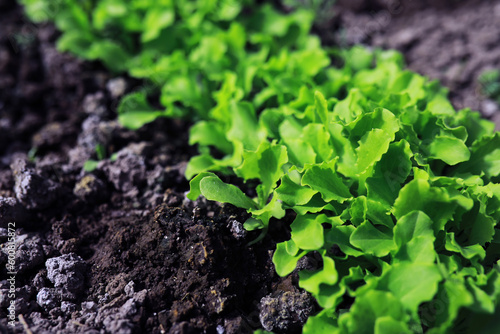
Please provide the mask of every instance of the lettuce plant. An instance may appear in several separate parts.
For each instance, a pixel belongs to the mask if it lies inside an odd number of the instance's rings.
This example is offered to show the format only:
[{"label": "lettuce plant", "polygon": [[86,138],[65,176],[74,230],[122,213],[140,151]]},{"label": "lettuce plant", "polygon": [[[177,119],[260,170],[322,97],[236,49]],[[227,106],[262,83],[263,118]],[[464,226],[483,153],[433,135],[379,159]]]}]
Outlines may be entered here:
[{"label": "lettuce plant", "polygon": [[[224,141],[233,145],[233,151],[222,159],[208,158],[211,162],[204,165],[193,159],[190,168],[209,167],[192,179],[189,197],[194,200],[201,194],[208,199],[229,203],[248,210],[253,216],[245,223],[248,229],[267,228],[271,218],[283,218],[286,210],[292,210],[296,215],[291,227],[291,239],[278,244],[273,259],[278,275],[285,276],[295,270],[302,257],[317,259],[315,270],[300,270],[299,285],[313,295],[323,310],[307,322],[303,333],[440,333],[477,332],[484,327],[491,332],[495,319],[500,293],[499,257],[500,241],[497,225],[500,215],[500,134],[494,132],[494,125],[468,109],[455,112],[446,97],[446,91],[436,83],[403,69],[400,55],[393,52],[378,52],[374,55],[364,49],[356,48],[344,54],[345,66],[340,69],[328,68],[331,77],[339,78],[337,90],[332,90],[328,80],[311,88],[304,86],[294,99],[275,108],[268,108],[257,114],[250,104],[231,101],[227,118],[231,120],[230,131],[220,133],[220,140],[214,141],[213,132],[195,133],[198,143],[210,146]],[[224,183],[213,171],[232,173],[253,185],[258,182],[253,199],[233,185]]]},{"label": "lettuce plant", "polygon": [[[25,6],[27,15],[36,22],[53,20],[62,34],[58,42],[58,50],[69,51],[85,59],[100,60],[112,71],[128,73],[132,77],[146,80],[143,89],[128,96],[123,100],[118,109],[120,121],[127,127],[136,129],[160,116],[185,117],[193,121],[220,116],[222,107],[220,101],[229,95],[236,100],[252,101],[255,106],[276,105],[285,101],[329,63],[327,52],[321,48],[319,38],[308,34],[315,14],[310,10],[300,8],[287,15],[281,13],[269,5],[255,5],[253,0],[192,0],[188,1],[116,0],[89,1],[85,0],[20,0]],[[151,95],[160,98],[154,107],[147,100]]]}]

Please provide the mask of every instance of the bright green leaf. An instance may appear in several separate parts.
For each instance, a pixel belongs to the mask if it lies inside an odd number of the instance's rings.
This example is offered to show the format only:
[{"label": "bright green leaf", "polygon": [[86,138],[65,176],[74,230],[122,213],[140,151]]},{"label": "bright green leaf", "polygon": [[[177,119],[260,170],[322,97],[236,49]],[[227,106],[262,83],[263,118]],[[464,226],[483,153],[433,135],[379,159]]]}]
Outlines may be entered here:
[{"label": "bright green leaf", "polygon": [[229,203],[235,206],[242,208],[248,209],[255,208],[256,204],[249,198],[238,188],[233,185],[227,184],[222,181],[216,176],[206,176],[200,181],[199,185],[201,193],[204,196],[209,200],[217,201],[223,203]]},{"label": "bright green leaf", "polygon": [[392,231],[383,226],[376,227],[368,221],[365,221],[354,231],[350,238],[351,244],[369,254],[372,254],[378,257],[382,257],[388,254],[391,250],[395,249],[396,246],[393,240]]}]

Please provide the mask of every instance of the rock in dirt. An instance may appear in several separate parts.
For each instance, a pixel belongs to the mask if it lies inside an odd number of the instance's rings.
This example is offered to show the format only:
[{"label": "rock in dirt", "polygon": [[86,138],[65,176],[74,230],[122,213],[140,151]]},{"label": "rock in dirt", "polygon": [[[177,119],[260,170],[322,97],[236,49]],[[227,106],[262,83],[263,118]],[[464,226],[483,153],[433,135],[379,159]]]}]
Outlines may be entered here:
[{"label": "rock in dirt", "polygon": [[85,96],[83,103],[83,109],[86,113],[91,115],[95,115],[102,118],[103,118],[109,115],[108,109],[106,106],[106,100],[103,92],[101,91],[96,93]]},{"label": "rock in dirt", "polygon": [[91,301],[81,302],[81,307],[82,311],[92,312],[97,310],[97,304],[95,302]]},{"label": "rock in dirt", "polygon": [[62,301],[61,304],[61,311],[64,313],[71,313],[76,311],[77,309],[77,308],[76,304],[66,301]]},{"label": "rock in dirt", "polygon": [[106,87],[109,92],[113,98],[117,98],[123,95],[125,92],[127,88],[127,83],[125,79],[121,77],[117,77],[117,78],[112,79],[107,82]]},{"label": "rock in dirt", "polygon": [[87,267],[86,263],[77,254],[71,253],[57,257],[51,258],[46,261],[47,273],[47,277],[54,285],[55,289],[61,289],[61,295],[63,300],[74,300],[76,297],[84,288],[85,274]]},{"label": "rock in dirt", "polygon": [[260,303],[260,312],[259,317],[262,325],[265,330],[270,331],[289,332],[301,327],[312,313],[314,309],[314,303],[312,297],[305,292],[296,292],[286,291],[288,292],[279,291],[276,296],[267,296],[263,298]]},{"label": "rock in dirt", "polygon": [[482,101],[482,109],[484,116],[489,117],[490,117],[500,112],[500,107],[498,103],[497,102],[490,99],[485,99],[487,100]]},{"label": "rock in dirt", "polygon": [[125,192],[131,191],[145,183],[147,174],[146,173],[146,166],[144,158],[134,153],[129,149],[125,148],[118,152],[117,156],[115,161],[104,161],[100,163],[98,168],[104,171],[108,179],[114,186],[118,190]]},{"label": "rock in dirt", "polygon": [[75,186],[73,192],[76,196],[83,200],[94,204],[99,203],[104,200],[108,197],[108,190],[105,183],[94,175],[90,174],[84,176]]},{"label": "rock in dirt", "polygon": [[233,219],[229,221],[229,228],[233,235],[236,239],[244,239],[247,235],[248,232],[245,230],[244,225],[240,222],[234,219]]},{"label": "rock in dirt", "polygon": [[46,310],[49,310],[54,308],[58,306],[60,302],[60,296],[54,288],[47,288],[45,287],[40,290],[37,295],[37,302],[39,306]]},{"label": "rock in dirt", "polygon": [[40,290],[47,285],[46,276],[46,270],[42,270],[36,274],[32,281],[32,285],[37,289]]},{"label": "rock in dirt", "polygon": [[14,190],[17,198],[27,209],[45,209],[55,202],[58,197],[61,188],[59,184],[49,179],[44,178],[36,173],[34,168],[30,167],[25,160],[17,159],[11,166],[15,182]]},{"label": "rock in dirt", "polygon": [[134,281],[130,281],[124,288],[125,295],[129,296],[127,297],[132,297],[134,293],[135,287],[135,283]]}]

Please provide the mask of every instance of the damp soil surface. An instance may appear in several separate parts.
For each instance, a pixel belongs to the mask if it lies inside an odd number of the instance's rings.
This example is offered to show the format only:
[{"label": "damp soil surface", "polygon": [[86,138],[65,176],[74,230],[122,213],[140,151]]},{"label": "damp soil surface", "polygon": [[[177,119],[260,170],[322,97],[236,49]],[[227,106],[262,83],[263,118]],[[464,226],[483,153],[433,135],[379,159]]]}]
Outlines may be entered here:
[{"label": "damp soil surface", "polygon": [[[248,217],[244,210],[203,200],[191,201],[184,197],[190,186],[183,176],[187,161],[197,151],[188,145],[189,122],[160,119],[135,132],[127,131],[115,121],[115,110],[121,96],[139,87],[142,83],[123,77],[113,77],[98,63],[84,62],[56,51],[55,44],[58,34],[52,25],[32,25],[24,17],[21,9],[13,0],[0,0],[0,333],[246,333],[260,328],[280,333],[297,333],[308,316],[318,310],[312,298],[298,287],[296,273],[284,279],[276,276],[271,259],[276,243],[287,239],[291,213],[281,221],[271,222],[273,228],[262,242],[250,246],[258,232],[245,232],[242,224]],[[440,81],[449,87],[456,108],[471,107],[494,119],[499,119],[498,106],[478,93],[477,76],[483,69],[500,68],[500,1],[449,1],[436,2],[410,1],[397,11],[389,1],[338,1],[331,16],[315,27],[326,44],[347,45],[361,43],[369,46],[397,48],[404,53],[410,68]],[[84,171],[85,161],[102,157],[92,172]],[[317,264],[311,256],[300,263],[300,268],[310,268]],[[11,328],[8,323],[10,311],[21,319]],[[12,269],[9,255],[16,253]]]},{"label": "damp soil surface", "polygon": [[[387,49],[397,49],[404,54],[409,69],[439,81],[450,90],[450,99],[457,109],[469,108],[481,112],[485,117],[490,118],[500,127],[500,109],[498,104],[486,97],[478,79],[482,72],[493,69],[500,69],[500,1],[496,0],[374,0],[338,0],[336,6],[334,22],[339,29],[328,29],[324,39],[333,44],[346,46],[358,44]],[[326,22],[327,26],[333,22]]]}]

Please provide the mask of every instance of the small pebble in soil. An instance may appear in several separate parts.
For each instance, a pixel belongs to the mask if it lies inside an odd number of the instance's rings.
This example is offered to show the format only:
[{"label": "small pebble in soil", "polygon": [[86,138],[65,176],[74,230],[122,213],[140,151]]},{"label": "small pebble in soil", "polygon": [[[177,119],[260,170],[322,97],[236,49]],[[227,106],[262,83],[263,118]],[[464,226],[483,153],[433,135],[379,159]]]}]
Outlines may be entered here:
[{"label": "small pebble in soil", "polygon": [[289,332],[295,330],[303,325],[307,319],[312,313],[314,309],[312,297],[305,292],[288,292],[279,291],[276,296],[267,296],[263,298],[260,303],[260,312],[259,316],[261,324],[265,330],[270,331]]},{"label": "small pebble in soil", "polygon": [[86,95],[83,102],[83,108],[84,112],[91,115],[95,115],[99,117],[104,118],[108,115],[108,110],[106,106],[106,102],[104,94],[101,91],[96,93]]},{"label": "small pebble in soil", "polygon": [[106,87],[110,94],[113,98],[117,98],[121,96],[125,93],[127,87],[127,83],[124,78],[120,77],[119,77],[111,79],[107,82]]},{"label": "small pebble in soil", "polygon": [[97,304],[95,302],[91,301],[81,302],[81,307],[82,311],[95,311],[97,308]]},{"label": "small pebble in soil", "polygon": [[61,304],[61,311],[64,313],[71,313],[76,311],[77,309],[77,308],[76,304],[66,301],[62,301]]},{"label": "small pebble in soil", "polygon": [[246,237],[247,233],[248,232],[244,229],[244,225],[240,222],[234,219],[229,221],[230,226],[230,230],[233,235],[236,239],[242,239]]},{"label": "small pebble in soil", "polygon": [[129,297],[131,297],[134,293],[135,288],[135,284],[134,281],[130,281],[125,287],[124,290],[125,294]]},{"label": "small pebble in soil", "polygon": [[499,112],[500,107],[498,103],[492,100],[488,99],[482,101],[482,110],[485,117],[490,117]]},{"label": "small pebble in soil", "polygon": [[84,201],[89,202],[93,204],[102,202],[104,200],[108,197],[108,190],[104,182],[92,174],[88,174],[81,178],[74,188],[73,193],[78,197]]},{"label": "small pebble in soil", "polygon": [[45,287],[40,290],[37,295],[37,302],[39,306],[46,310],[49,310],[54,308],[58,306],[60,301],[60,297],[56,289],[52,288],[49,288]]},{"label": "small pebble in soil", "polygon": [[109,302],[110,300],[110,295],[107,293],[106,293],[103,295],[98,296],[98,302],[101,306],[101,304],[105,304]]}]

